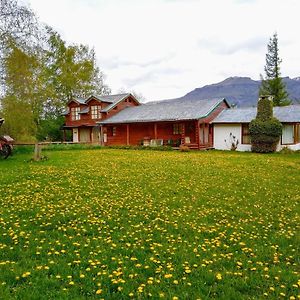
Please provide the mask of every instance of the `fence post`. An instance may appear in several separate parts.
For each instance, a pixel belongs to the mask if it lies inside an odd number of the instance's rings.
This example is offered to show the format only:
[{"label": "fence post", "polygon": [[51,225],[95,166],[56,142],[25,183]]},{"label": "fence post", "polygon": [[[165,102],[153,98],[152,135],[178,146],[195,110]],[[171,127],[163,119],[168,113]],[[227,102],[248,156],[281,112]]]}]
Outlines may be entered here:
[{"label": "fence post", "polygon": [[37,143],[35,143],[34,154],[34,161],[40,161],[41,159],[41,145]]}]

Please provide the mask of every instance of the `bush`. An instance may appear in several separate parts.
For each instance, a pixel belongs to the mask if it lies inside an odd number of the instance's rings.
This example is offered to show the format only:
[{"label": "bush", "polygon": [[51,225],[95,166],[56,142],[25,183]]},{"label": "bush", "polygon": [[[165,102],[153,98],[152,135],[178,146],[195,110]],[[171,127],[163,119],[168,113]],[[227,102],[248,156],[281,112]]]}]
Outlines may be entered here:
[{"label": "bush", "polygon": [[297,153],[295,151],[290,149],[291,148],[285,147],[281,149],[280,153],[283,154],[292,154]]},{"label": "bush", "polygon": [[190,148],[189,147],[184,145],[180,145],[179,148],[180,151],[183,152],[190,152]]},{"label": "bush", "polygon": [[273,105],[272,101],[267,97],[263,97],[258,100],[257,114],[256,119],[252,120],[249,125],[249,131],[251,139],[252,152],[262,153],[275,152],[282,132],[282,125],[279,120],[273,117]]},{"label": "bush", "polygon": [[251,135],[252,150],[253,152],[264,153],[272,152],[276,151],[276,148],[280,138],[282,131],[282,124],[275,118],[270,118],[269,120],[263,121],[259,119],[255,119],[250,122],[249,127],[250,137]]}]

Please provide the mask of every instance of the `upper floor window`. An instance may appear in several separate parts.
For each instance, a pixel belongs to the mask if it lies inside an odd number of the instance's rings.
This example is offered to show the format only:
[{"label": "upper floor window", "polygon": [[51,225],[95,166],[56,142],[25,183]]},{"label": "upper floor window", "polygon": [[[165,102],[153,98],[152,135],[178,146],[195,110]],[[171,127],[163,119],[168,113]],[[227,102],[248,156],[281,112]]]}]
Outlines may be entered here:
[{"label": "upper floor window", "polygon": [[91,106],[91,118],[94,119],[100,119],[101,117],[101,106],[97,105],[93,106]]},{"label": "upper floor window", "polygon": [[71,120],[80,120],[80,116],[79,111],[80,113],[80,107],[72,107],[71,110]]}]

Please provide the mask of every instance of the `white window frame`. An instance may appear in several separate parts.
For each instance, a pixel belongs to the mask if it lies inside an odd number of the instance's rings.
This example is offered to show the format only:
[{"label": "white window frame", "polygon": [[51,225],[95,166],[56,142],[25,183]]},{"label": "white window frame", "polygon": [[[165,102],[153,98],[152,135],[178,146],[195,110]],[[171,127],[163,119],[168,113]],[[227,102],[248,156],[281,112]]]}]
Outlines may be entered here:
[{"label": "white window frame", "polygon": [[73,121],[80,120],[81,116],[79,113],[80,111],[80,107],[72,107],[71,110],[71,120]]},{"label": "white window frame", "polygon": [[281,140],[281,144],[283,145],[287,145],[294,144],[295,142],[295,128],[293,124],[283,124]]},{"label": "white window frame", "polygon": [[91,108],[91,118],[94,119],[101,119],[101,106],[99,105],[92,105]]}]

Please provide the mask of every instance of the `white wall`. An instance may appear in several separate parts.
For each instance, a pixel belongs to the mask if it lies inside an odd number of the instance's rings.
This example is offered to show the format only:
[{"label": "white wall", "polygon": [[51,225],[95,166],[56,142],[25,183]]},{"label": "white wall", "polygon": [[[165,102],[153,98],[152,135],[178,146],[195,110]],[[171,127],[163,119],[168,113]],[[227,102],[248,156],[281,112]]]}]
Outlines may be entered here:
[{"label": "white wall", "polygon": [[230,135],[231,134],[237,138],[239,142],[238,146],[236,150],[239,151],[251,151],[251,145],[245,144],[246,145],[241,144],[242,138],[241,140],[241,135],[242,131],[241,124],[214,124],[214,148],[220,150],[230,150],[231,148]]},{"label": "white wall", "polygon": [[[238,139],[239,143],[239,144],[236,150],[239,151],[251,151],[251,145],[249,144],[241,144],[242,138],[242,128],[241,124],[214,124],[214,148],[220,150],[230,150],[231,148],[230,137],[230,133]],[[294,151],[299,150],[300,150],[300,143],[291,145],[281,145],[280,142],[277,146],[276,152],[277,151],[279,151],[286,147]]]},{"label": "white wall", "polygon": [[279,144],[277,147],[276,151],[279,151],[283,149],[283,148],[287,148],[292,150],[295,151],[300,150],[300,143],[296,143],[298,144],[287,145],[283,145]]}]

